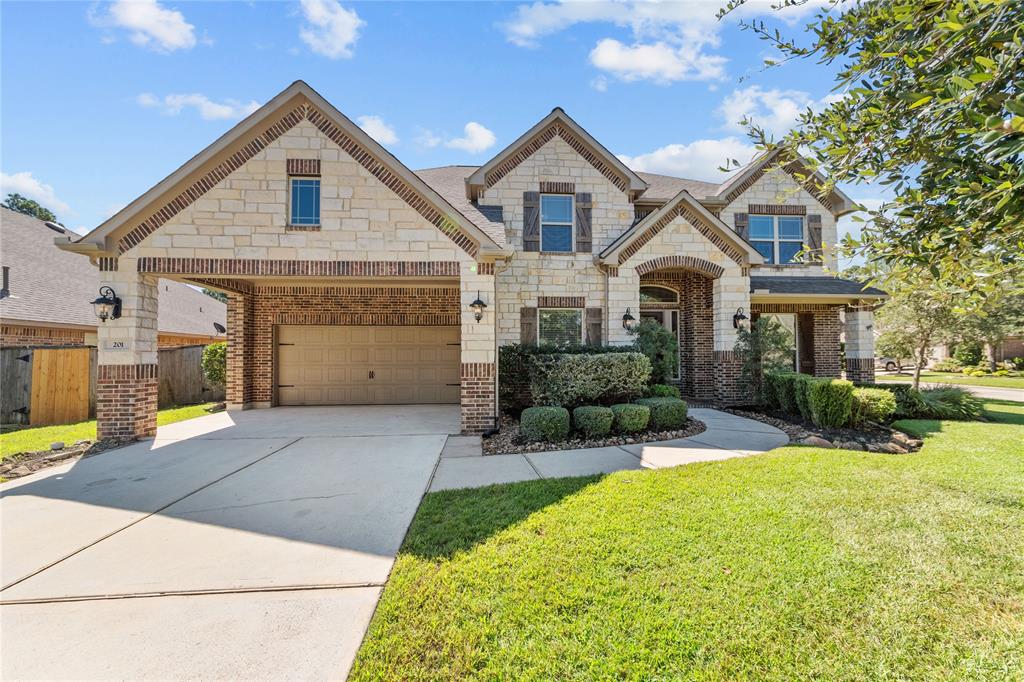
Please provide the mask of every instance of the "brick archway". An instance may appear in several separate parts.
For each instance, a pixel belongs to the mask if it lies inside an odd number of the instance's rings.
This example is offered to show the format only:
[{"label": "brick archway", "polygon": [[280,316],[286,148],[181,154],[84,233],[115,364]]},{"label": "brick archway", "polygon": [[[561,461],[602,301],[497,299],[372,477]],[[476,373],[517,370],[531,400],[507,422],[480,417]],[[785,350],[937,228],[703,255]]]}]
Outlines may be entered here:
[{"label": "brick archway", "polygon": [[711,278],[716,279],[722,275],[724,271],[723,267],[706,260],[690,256],[671,255],[655,258],[644,262],[637,266],[636,273],[641,277],[662,269],[683,269],[697,272]]}]

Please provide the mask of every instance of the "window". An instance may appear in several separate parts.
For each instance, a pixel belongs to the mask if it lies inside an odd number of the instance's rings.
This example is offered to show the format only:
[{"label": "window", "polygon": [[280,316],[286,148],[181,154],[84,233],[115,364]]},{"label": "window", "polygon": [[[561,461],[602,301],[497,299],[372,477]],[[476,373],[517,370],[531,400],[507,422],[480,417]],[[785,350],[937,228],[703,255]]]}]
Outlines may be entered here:
[{"label": "window", "polygon": [[291,178],[291,225],[320,225],[320,180],[307,178]]},{"label": "window", "polygon": [[571,253],[573,249],[573,197],[569,195],[541,195],[541,251],[550,252],[564,252]]},{"label": "window", "polygon": [[678,303],[678,293],[674,290],[659,286],[641,286],[639,291],[640,295],[640,303]]},{"label": "window", "polygon": [[749,233],[751,243],[763,256],[767,264],[787,264],[794,263],[795,256],[802,250],[804,233],[802,216],[749,215]]},{"label": "window", "polygon": [[582,309],[538,309],[538,343],[562,346],[581,344],[583,339]]}]

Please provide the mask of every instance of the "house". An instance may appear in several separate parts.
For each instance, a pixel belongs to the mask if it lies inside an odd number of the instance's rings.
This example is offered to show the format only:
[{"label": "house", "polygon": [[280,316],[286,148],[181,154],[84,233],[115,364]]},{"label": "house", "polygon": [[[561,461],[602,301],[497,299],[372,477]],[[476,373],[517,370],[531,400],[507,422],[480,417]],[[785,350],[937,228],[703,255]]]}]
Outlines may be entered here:
[{"label": "house", "polygon": [[[0,347],[96,346],[98,319],[90,302],[97,297],[101,284],[99,271],[84,258],[57,248],[54,243],[55,238],[66,240],[75,234],[60,226],[0,206],[0,263],[3,273],[3,287],[7,293],[0,300]],[[159,349],[207,343],[226,339],[213,325],[226,323],[226,305],[186,284],[170,280],[161,280],[155,284],[161,306],[156,329]]]},{"label": "house", "polygon": [[[853,206],[840,191],[824,195],[797,179],[798,158],[780,171],[771,156],[758,159],[720,185],[632,171],[563,111],[557,108],[481,167],[458,166],[413,172],[301,80],[293,84],[128,206],[77,242],[62,238],[60,247],[87,256],[123,302],[123,315],[100,326],[100,390],[112,408],[99,414],[101,436],[151,435],[156,427],[148,386],[157,380],[155,329],[157,282],[161,276],[228,292],[228,409],[262,408],[276,405],[428,403],[460,403],[463,431],[478,434],[496,425],[497,346],[519,342],[630,344],[626,321],[640,317],[656,318],[679,334],[681,387],[691,397],[723,404],[740,399],[744,392],[734,348],[737,324],[751,315],[777,315],[793,328],[801,369],[822,376],[840,375],[840,337],[845,330],[847,375],[859,381],[873,380],[872,308],[883,294],[827,275],[823,265],[833,264],[837,218]],[[821,263],[795,265],[789,261],[806,244],[820,252]]]}]

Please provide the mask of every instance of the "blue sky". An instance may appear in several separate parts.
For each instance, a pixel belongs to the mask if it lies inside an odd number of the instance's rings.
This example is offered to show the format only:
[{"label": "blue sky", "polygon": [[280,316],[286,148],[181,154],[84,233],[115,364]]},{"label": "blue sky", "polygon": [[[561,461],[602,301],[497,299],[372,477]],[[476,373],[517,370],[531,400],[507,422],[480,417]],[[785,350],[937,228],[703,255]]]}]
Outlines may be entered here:
[{"label": "blue sky", "polygon": [[[185,2],[138,0],[112,3],[0,2],[2,30],[2,192],[18,191],[50,206],[67,226],[82,232],[91,229],[163,178],[296,78],[306,81],[413,169],[457,163],[481,164],[558,105],[635,169],[712,180],[721,179],[716,169],[728,156],[743,161],[752,151],[736,121],[747,113],[778,133],[785,130],[804,106],[820,106],[833,86],[829,69],[810,63],[790,63],[779,69],[761,69],[769,48],[731,20],[719,22],[713,17],[723,1],[536,3],[339,2],[335,0],[280,2]],[[797,35],[814,8],[808,5],[780,14],[759,0],[742,12]],[[870,199],[871,192],[854,190],[854,199]]]}]

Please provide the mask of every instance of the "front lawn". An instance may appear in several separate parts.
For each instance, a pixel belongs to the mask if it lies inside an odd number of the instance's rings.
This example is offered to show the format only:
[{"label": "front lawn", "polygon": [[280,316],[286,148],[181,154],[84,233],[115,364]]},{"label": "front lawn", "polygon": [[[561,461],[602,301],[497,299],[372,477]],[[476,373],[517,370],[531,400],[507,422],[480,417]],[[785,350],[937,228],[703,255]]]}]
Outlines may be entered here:
[{"label": "front lawn", "polygon": [[920,453],[898,456],[791,446],[757,457],[691,465],[670,470],[621,472],[603,477],[547,480],[431,494],[423,502],[406,539],[351,675],[353,680],[492,679],[758,679],[1021,679],[1024,669],[1024,403],[988,402],[995,423],[903,422],[900,426],[927,439]]},{"label": "front lawn", "polygon": [[[91,420],[72,424],[24,428],[3,432],[0,436],[0,460],[18,453],[39,451],[48,449],[53,442],[64,442],[67,446],[81,440],[94,440],[96,436],[96,420]],[[207,411],[214,403],[167,408],[159,411],[157,417],[158,426],[161,426],[206,415]]]},{"label": "front lawn", "polygon": [[[938,372],[923,370],[921,374],[921,384],[947,383],[998,388],[1024,388],[1024,376],[991,376],[973,377],[958,373]],[[875,381],[884,382],[889,381],[908,382],[913,380],[912,374],[886,374],[878,373]]]}]

